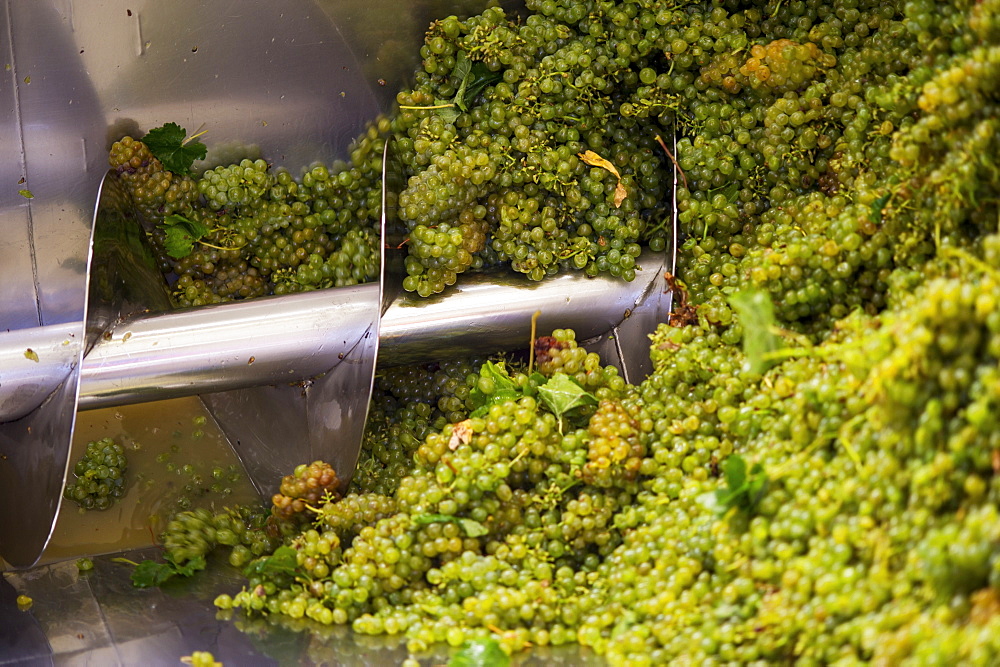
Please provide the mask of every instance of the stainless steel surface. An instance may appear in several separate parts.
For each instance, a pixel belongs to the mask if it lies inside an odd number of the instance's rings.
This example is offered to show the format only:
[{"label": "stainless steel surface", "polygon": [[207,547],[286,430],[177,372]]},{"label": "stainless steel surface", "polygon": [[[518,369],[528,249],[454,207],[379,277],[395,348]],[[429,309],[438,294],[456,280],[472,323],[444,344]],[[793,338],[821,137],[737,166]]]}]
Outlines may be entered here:
[{"label": "stainless steel surface", "polygon": [[[323,10],[310,0],[248,0],[235,4],[177,0],[167,3],[144,0],[0,0],[0,59],[4,63],[0,85],[0,183],[0,329],[4,334],[0,364],[0,467],[0,553],[13,565],[28,565],[41,553],[59,504],[75,412],[79,355],[83,351],[87,272],[95,193],[107,170],[107,149],[112,140],[172,121],[192,130],[205,123],[217,158],[255,151],[294,170],[311,162],[345,156],[347,145],[387,101],[381,88],[360,66],[354,52]],[[91,339],[112,323],[114,312],[95,307]],[[410,63],[382,62],[387,74],[406,70]],[[359,27],[351,33],[358,40],[372,34],[372,28]],[[357,2],[349,12],[364,13],[372,8]],[[29,348],[40,357],[36,364],[22,355]],[[379,24],[391,24],[391,14],[380,12]]]},{"label": "stainless steel surface", "polygon": [[29,566],[38,560],[50,537],[61,500],[68,460],[70,436],[76,414],[74,408],[78,383],[78,364],[59,383],[51,394],[27,416],[0,424],[0,506],[3,510],[0,526],[0,553],[7,562],[15,566]]},{"label": "stainless steel surface", "polygon": [[392,365],[440,359],[443,352],[456,356],[502,350],[523,349],[529,346],[531,316],[541,310],[537,331],[545,332],[555,328],[573,328],[580,340],[598,336],[620,325],[643,298],[662,267],[662,256],[647,251],[638,259],[636,280],[630,283],[609,277],[588,278],[578,273],[567,273],[539,282],[532,282],[515,275],[469,275],[452,291],[427,299],[407,295],[399,298],[385,314],[382,325],[383,360]]},{"label": "stainless steel surface", "polygon": [[9,331],[0,333],[0,422],[18,420],[36,410],[68,376],[78,362],[83,342],[75,340],[82,337],[83,327],[81,321],[69,325],[54,325]]},{"label": "stainless steel surface", "polygon": [[120,324],[88,353],[84,360],[80,409],[89,409],[270,384],[292,383],[311,378],[329,369],[328,357],[348,353],[370,325],[369,307],[377,298],[377,283],[340,289],[304,293],[153,315],[144,315]]},{"label": "stainless steel surface", "polygon": [[[322,626],[310,621],[277,616],[250,619],[218,612],[211,602],[219,592],[237,592],[244,582],[233,570],[215,568],[202,572],[189,580],[170,582],[162,588],[136,590],[129,581],[131,567],[106,556],[94,558],[95,569],[82,575],[72,560],[23,571],[4,573],[0,587],[0,666],[57,665],[61,667],[180,666],[180,658],[196,651],[208,651],[227,667],[324,665],[332,667],[380,667],[400,664],[408,655],[403,637],[374,637],[353,633],[349,626]],[[605,664],[604,659],[575,644],[558,647],[536,648],[518,658],[516,664],[526,667],[565,665],[580,667]],[[451,650],[439,645],[422,660],[423,664],[446,664]],[[33,597],[33,606],[25,612],[16,608],[15,597],[21,594]],[[131,560],[155,557],[154,549],[124,553]]]}]

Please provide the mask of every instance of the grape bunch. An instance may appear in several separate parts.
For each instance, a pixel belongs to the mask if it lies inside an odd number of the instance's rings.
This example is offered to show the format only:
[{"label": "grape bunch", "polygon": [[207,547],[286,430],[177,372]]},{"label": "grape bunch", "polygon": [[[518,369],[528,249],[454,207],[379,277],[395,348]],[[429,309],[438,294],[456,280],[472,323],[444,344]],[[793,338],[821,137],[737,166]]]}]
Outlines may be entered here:
[{"label": "grape bunch", "polygon": [[189,211],[198,197],[198,186],[190,176],[176,174],[164,168],[162,164],[142,141],[126,136],[112,144],[109,153],[109,166],[118,173],[125,183],[138,209],[149,223],[159,222],[165,216]]},{"label": "grape bunch", "polygon": [[242,568],[254,558],[274,551],[282,542],[272,534],[267,524],[268,513],[264,509],[245,506],[239,506],[214,512],[205,508],[178,511],[170,517],[160,537],[160,542],[165,552],[173,562],[180,565],[199,557],[203,557],[221,547],[229,547],[228,562],[235,567]]},{"label": "grape bunch", "polygon": [[282,480],[278,492],[272,498],[272,516],[278,520],[287,520],[307,515],[307,508],[318,506],[320,502],[329,498],[337,498],[341,496],[340,483],[336,472],[328,463],[316,461],[308,465],[303,464],[297,467],[292,474],[285,476]]},{"label": "grape bunch", "polygon": [[268,163],[261,159],[254,160],[244,159],[238,164],[217,167],[204,172],[198,182],[198,190],[205,198],[210,208],[216,210],[243,207],[255,208],[260,205],[265,195],[277,182],[276,176],[270,173]]},{"label": "grape bunch", "polygon": [[[108,158],[113,169],[119,173],[142,215],[150,239],[172,287],[171,295],[175,306],[186,307],[368,282],[376,278],[380,269],[381,153],[390,121],[377,118],[351,146],[351,161],[310,165],[298,179],[282,167],[275,169],[263,159],[246,159],[205,170],[199,177],[167,171],[144,143],[127,136],[113,145]],[[178,247],[178,236],[187,241]]]},{"label": "grape bunch", "polygon": [[75,479],[66,485],[62,496],[77,503],[84,510],[107,510],[126,494],[126,476],[128,461],[123,447],[110,437],[87,443],[85,454],[74,464],[73,473]]}]

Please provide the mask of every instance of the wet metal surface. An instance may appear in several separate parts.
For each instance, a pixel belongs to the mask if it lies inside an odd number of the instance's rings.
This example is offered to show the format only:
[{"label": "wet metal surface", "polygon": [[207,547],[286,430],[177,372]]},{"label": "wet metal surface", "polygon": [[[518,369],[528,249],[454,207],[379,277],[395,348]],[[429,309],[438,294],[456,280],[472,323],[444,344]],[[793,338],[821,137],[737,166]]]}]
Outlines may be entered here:
[{"label": "wet metal surface", "polygon": [[[135,561],[156,557],[155,548],[93,559],[95,569],[81,574],[73,560],[2,575],[0,590],[0,666],[137,666],[180,665],[180,658],[196,651],[208,651],[224,665],[235,667],[319,665],[354,667],[377,667],[400,664],[407,656],[405,639],[357,635],[345,626],[325,627],[306,620],[295,621],[286,617],[247,618],[238,612],[221,612],[212,605],[216,594],[238,592],[245,582],[236,572],[217,563],[189,580],[172,581],[160,588],[135,589],[130,581],[131,566],[111,560],[121,555]],[[601,658],[575,645],[534,650],[514,659],[517,666],[570,665],[582,667],[605,664]],[[441,648],[423,659],[424,664],[445,664],[448,659],[448,648]],[[28,610],[17,609],[16,596],[27,595],[34,601]]]}]

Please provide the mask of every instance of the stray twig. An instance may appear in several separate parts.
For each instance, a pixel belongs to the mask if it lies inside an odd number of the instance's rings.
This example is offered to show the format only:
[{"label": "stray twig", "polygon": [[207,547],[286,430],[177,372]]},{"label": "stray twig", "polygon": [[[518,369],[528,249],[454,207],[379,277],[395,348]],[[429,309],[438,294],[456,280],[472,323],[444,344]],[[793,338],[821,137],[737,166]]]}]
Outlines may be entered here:
[{"label": "stray twig", "polygon": [[676,170],[681,176],[683,180],[685,189],[690,190],[686,176],[680,167],[675,157],[668,148],[660,135],[656,135],[655,139],[657,141],[673,163]]}]

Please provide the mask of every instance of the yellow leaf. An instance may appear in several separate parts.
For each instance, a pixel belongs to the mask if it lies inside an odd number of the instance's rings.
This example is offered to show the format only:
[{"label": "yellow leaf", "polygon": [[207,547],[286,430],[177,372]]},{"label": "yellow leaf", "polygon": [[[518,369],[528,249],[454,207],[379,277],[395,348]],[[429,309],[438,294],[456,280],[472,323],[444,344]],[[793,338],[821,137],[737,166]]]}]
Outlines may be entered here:
[{"label": "yellow leaf", "polygon": [[595,152],[590,150],[586,151],[577,155],[584,162],[589,165],[602,168],[610,172],[620,179],[620,174],[617,169],[612,163]]},{"label": "yellow leaf", "polygon": [[35,362],[39,362],[39,357],[37,353],[31,348],[27,348],[24,354],[25,358]]},{"label": "yellow leaf", "polygon": [[593,151],[589,150],[582,153],[578,153],[578,157],[585,163],[589,165],[602,168],[610,172],[619,180],[615,190],[613,198],[613,202],[616,208],[620,207],[622,202],[627,196],[627,190],[621,182],[621,175],[615,166],[609,161]]},{"label": "yellow leaf", "polygon": [[627,196],[627,191],[624,185],[619,180],[614,193],[613,202],[616,208],[620,207],[622,202]]},{"label": "yellow leaf", "polygon": [[21,189],[20,191],[19,189],[19,194],[23,197],[27,199],[32,199],[35,197],[34,196],[30,190],[26,189]]}]

